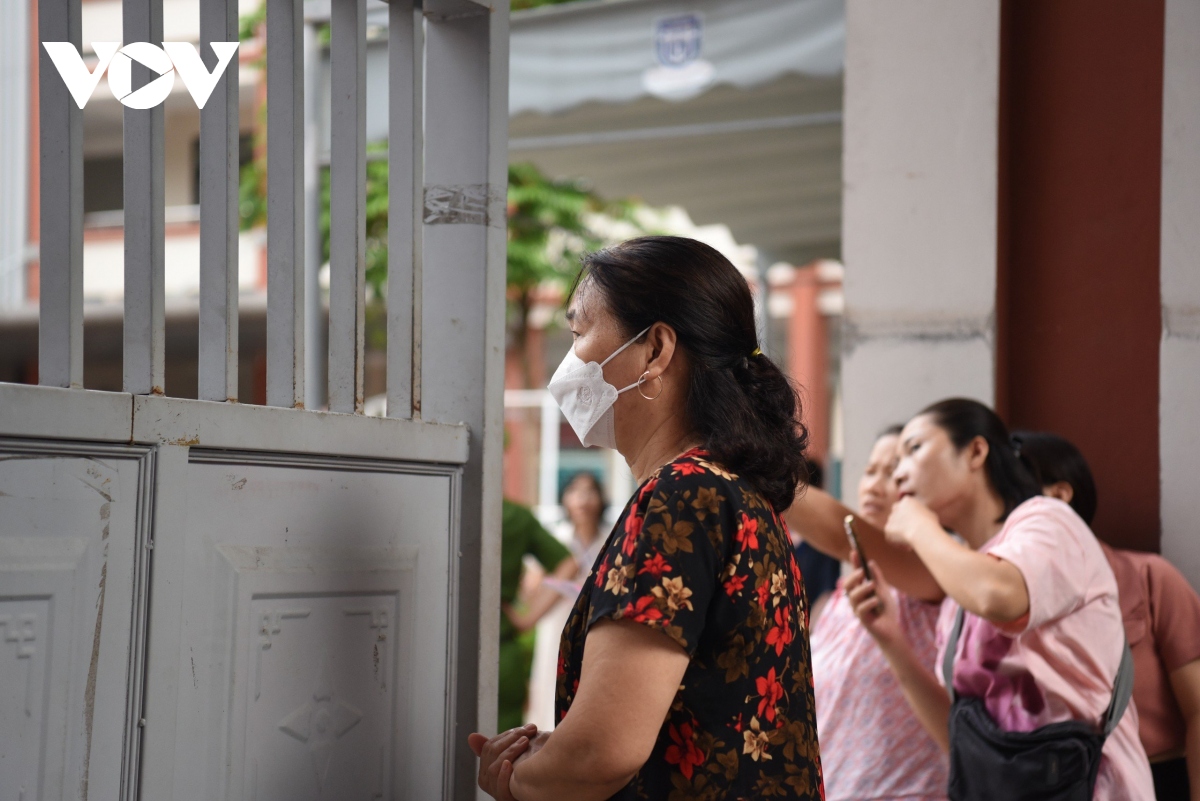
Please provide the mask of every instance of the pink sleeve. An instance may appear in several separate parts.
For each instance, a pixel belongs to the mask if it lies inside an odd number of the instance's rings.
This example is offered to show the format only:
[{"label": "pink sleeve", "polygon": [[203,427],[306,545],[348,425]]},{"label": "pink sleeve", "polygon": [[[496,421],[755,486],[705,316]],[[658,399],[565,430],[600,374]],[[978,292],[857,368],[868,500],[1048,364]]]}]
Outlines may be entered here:
[{"label": "pink sleeve", "polygon": [[[1086,530],[1080,533],[1064,513],[1042,499],[1027,502],[1036,508],[1016,510],[1013,516],[1020,515],[1008,526],[1001,540],[986,549],[986,553],[1013,564],[1022,573],[1029,597],[1030,608],[1026,617],[1002,629],[1013,636],[1056,620],[1078,609],[1086,601],[1093,572],[1090,568],[1093,556],[1080,540],[1081,533],[1091,536]],[[1100,554],[1098,545],[1094,550]]]},{"label": "pink sleeve", "polygon": [[1170,562],[1160,557],[1153,557],[1147,564],[1150,601],[1154,640],[1166,670],[1171,672],[1200,657],[1200,599],[1185,578]]}]

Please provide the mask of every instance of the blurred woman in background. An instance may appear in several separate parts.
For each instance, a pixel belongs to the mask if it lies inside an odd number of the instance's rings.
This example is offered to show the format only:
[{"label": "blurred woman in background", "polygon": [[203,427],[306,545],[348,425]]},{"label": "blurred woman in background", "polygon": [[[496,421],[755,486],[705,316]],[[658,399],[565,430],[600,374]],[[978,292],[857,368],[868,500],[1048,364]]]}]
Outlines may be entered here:
[{"label": "blurred woman in background", "polygon": [[[541,731],[554,728],[554,695],[560,638],[574,601],[596,561],[604,541],[600,529],[605,507],[604,493],[600,482],[593,472],[581,471],[571,476],[564,488],[560,499],[565,515],[567,546],[579,567],[577,572],[569,581],[550,579],[545,582],[561,595],[555,606],[539,621],[529,686],[529,699],[524,722],[536,725]],[[563,534],[556,528],[556,534]]]},{"label": "blurred woman in background", "polygon": [[[840,582],[814,626],[811,639],[818,726],[828,801],[945,801],[948,778],[946,756],[915,716],[885,658],[856,616]],[[887,428],[876,441],[858,485],[855,524],[860,533],[869,525],[881,532],[898,494],[893,478],[901,425]],[[847,546],[843,522],[850,510],[814,487],[807,487],[785,515],[792,529],[815,542]],[[901,630],[917,658],[931,669],[937,654],[936,627],[942,595],[939,589],[931,602],[892,590]]]},{"label": "blurred woman in background", "polygon": [[600,527],[605,507],[604,493],[600,481],[593,472],[581,471],[572,476],[564,488],[561,501],[567,521],[571,529],[571,537],[568,544],[581,569],[577,577],[581,584],[594,564],[603,544]]},{"label": "blurred woman in background", "polygon": [[[1133,698],[1138,711],[1140,737],[1150,760],[1157,798],[1161,801],[1200,801],[1200,598],[1182,574],[1169,561],[1155,554],[1113,548],[1102,542],[1101,546],[1116,577],[1126,635],[1134,657],[1135,679]],[[1022,431],[1013,434],[1022,458],[1031,466],[1045,494],[1068,503],[1090,527],[1097,509],[1097,493],[1093,476],[1084,455],[1068,440],[1051,433]]]}]

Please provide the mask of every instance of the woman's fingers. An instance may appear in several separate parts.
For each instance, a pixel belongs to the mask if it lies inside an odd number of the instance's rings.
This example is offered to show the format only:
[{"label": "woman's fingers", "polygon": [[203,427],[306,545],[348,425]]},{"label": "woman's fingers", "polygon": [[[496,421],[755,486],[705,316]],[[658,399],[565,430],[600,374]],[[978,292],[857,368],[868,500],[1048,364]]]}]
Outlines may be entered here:
[{"label": "woman's fingers", "polygon": [[498,784],[495,796],[499,801],[516,801],[509,788],[514,768],[512,761],[505,760],[501,765],[498,776]]},{"label": "woman's fingers", "polygon": [[865,572],[860,568],[856,568],[846,575],[843,582],[843,589],[848,594],[863,583],[865,579]]},{"label": "woman's fingers", "polygon": [[856,616],[863,622],[868,624],[874,622],[881,612],[879,599],[875,597],[871,597],[864,601],[853,606],[853,610]]},{"label": "woman's fingers", "polygon": [[867,599],[875,596],[875,582],[863,580],[852,588],[847,587],[846,594],[852,605],[857,606]]},{"label": "woman's fingers", "polygon": [[515,742],[524,739],[525,743],[516,751],[517,755],[528,746],[528,738],[536,734],[538,728],[533,723],[525,726],[508,730],[489,739],[475,732],[468,737],[468,744],[479,758],[478,785],[484,791],[494,795],[502,756]]},{"label": "woman's fingers", "polygon": [[536,726],[529,724],[529,725],[508,730],[491,738],[483,748],[480,758],[489,764],[495,761],[499,754],[509,747],[514,741],[521,737],[527,737],[536,732]]},{"label": "woman's fingers", "polygon": [[508,782],[511,777],[513,761],[529,747],[530,742],[528,737],[522,735],[491,762],[486,771],[486,776],[480,778],[480,787],[497,799],[511,798],[508,788]]},{"label": "woman's fingers", "polygon": [[522,735],[502,752],[497,757],[491,764],[489,771],[498,776],[501,768],[504,762],[514,762],[518,756],[528,748],[530,742],[528,737]]},{"label": "woman's fingers", "polygon": [[846,595],[856,616],[865,622],[869,622],[884,612],[884,601],[880,595],[875,581],[866,581],[861,570],[855,571],[857,582],[852,586],[848,580],[845,586]]}]

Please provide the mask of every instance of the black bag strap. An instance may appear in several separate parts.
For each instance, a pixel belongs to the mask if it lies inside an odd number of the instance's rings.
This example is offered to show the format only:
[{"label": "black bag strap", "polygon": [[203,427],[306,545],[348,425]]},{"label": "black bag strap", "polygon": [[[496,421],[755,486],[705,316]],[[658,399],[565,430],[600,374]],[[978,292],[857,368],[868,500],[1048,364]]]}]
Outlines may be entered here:
[{"label": "black bag strap", "polygon": [[[1127,639],[1123,639],[1123,650],[1120,665],[1114,681],[1114,687],[1111,701],[1103,719],[1103,735],[1106,739],[1120,722],[1132,696],[1134,677],[1134,668],[1132,655]],[[957,648],[965,620],[965,611],[959,606],[954,625],[948,640],[942,664],[942,673],[951,704],[955,702],[956,696],[953,686],[953,672]]]},{"label": "black bag strap", "polygon": [[1134,667],[1132,654],[1127,639],[1123,639],[1123,651],[1119,669],[1114,682],[1114,689],[1112,699],[1105,715],[1103,733],[1106,738],[1116,728],[1124,714],[1132,696],[1134,680]]},{"label": "black bag strap", "polygon": [[956,701],[956,695],[953,685],[953,670],[956,657],[957,646],[964,623],[965,616],[964,609],[960,606],[957,613],[952,631],[948,639],[942,665],[944,685],[948,693],[951,706]]}]

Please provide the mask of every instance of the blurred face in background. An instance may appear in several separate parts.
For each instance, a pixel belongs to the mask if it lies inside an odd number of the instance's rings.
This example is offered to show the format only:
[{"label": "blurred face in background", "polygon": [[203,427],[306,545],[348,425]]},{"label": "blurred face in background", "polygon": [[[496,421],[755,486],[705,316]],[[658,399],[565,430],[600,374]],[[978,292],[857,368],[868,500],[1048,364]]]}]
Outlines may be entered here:
[{"label": "blurred face in background", "polygon": [[573,479],[564,491],[563,498],[563,505],[569,520],[576,526],[585,525],[591,527],[596,525],[599,521],[603,511],[603,501],[593,479],[583,474]]},{"label": "blurred face in background", "polygon": [[873,447],[866,467],[858,485],[858,507],[860,515],[869,522],[881,529],[884,525],[898,496],[897,486],[892,476],[898,460],[898,450],[899,436],[894,434],[885,434],[876,441]]}]

